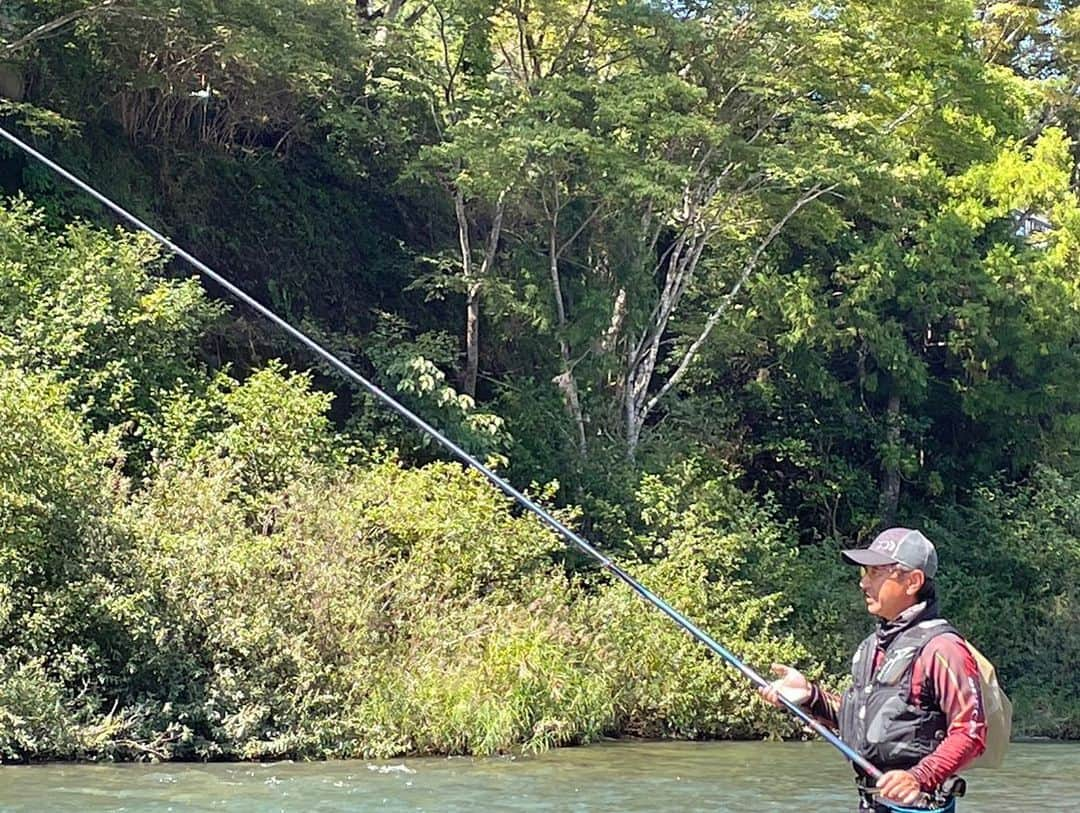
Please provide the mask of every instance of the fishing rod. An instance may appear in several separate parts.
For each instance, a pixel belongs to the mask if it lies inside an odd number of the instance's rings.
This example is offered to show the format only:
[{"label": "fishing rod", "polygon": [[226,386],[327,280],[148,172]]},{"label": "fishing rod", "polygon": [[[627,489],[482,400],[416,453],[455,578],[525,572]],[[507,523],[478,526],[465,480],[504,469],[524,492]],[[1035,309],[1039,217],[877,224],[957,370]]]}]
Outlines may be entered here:
[{"label": "fishing rod", "polygon": [[[149,235],[173,254],[185,260],[194,268],[306,347],[348,380],[352,381],[407,421],[435,440],[460,461],[481,474],[494,486],[536,516],[547,526],[597,562],[610,573],[626,584],[645,601],[658,609],[685,631],[761,689],[771,684],[757,672],[646,587],[607,556],[438,430],[418,416],[311,338],[204,263],[73,174],[0,126],[0,136],[95,199],[124,220]],[[777,698],[784,708],[832,745],[875,782],[882,772],[806,711],[779,694]]]}]

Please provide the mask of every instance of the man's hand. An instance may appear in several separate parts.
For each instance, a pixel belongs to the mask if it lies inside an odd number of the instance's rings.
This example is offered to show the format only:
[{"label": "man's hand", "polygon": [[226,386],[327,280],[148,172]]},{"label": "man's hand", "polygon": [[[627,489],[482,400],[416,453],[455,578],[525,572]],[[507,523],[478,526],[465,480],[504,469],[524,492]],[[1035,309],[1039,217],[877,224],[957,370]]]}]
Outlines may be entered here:
[{"label": "man's hand", "polygon": [[780,678],[765,687],[759,688],[759,692],[766,701],[775,706],[781,706],[780,695],[796,705],[804,704],[811,696],[810,682],[797,670],[785,665],[774,663],[771,668],[772,672]]},{"label": "man's hand", "polygon": [[893,770],[885,773],[880,777],[876,784],[882,798],[908,805],[917,801],[921,795],[921,789],[918,781],[910,772],[903,770]]}]

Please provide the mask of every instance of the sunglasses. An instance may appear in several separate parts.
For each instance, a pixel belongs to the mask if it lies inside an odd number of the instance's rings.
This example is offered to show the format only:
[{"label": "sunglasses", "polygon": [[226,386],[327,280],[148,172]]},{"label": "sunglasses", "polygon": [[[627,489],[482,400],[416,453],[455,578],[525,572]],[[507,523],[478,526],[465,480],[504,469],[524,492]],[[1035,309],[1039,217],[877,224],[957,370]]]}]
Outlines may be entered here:
[{"label": "sunglasses", "polygon": [[890,577],[899,573],[909,573],[911,570],[899,564],[889,565],[859,566],[860,576],[874,580]]}]

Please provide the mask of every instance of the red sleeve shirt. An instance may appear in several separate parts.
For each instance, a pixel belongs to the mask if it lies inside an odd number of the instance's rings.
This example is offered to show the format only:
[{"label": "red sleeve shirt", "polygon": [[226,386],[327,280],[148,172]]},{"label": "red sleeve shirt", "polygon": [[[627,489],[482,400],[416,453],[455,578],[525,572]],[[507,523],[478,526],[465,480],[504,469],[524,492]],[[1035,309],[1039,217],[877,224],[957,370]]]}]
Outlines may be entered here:
[{"label": "red sleeve shirt", "polygon": [[923,705],[935,702],[945,715],[947,722],[946,736],[938,748],[910,770],[918,780],[923,790],[932,790],[950,776],[957,773],[985,750],[987,732],[978,667],[969,649],[960,637],[950,632],[931,639],[915,662],[912,683],[912,697]]},{"label": "red sleeve shirt", "polygon": [[[947,720],[946,736],[934,751],[910,769],[924,791],[932,791],[984,751],[986,742],[986,723],[979,683],[978,667],[970,651],[958,635],[946,633],[937,636],[927,643],[912,667],[911,701],[923,707],[935,706],[941,709]],[[840,696],[824,690],[815,684],[805,708],[826,725],[837,727]],[[878,650],[875,657],[875,669],[879,663],[883,652]]]}]

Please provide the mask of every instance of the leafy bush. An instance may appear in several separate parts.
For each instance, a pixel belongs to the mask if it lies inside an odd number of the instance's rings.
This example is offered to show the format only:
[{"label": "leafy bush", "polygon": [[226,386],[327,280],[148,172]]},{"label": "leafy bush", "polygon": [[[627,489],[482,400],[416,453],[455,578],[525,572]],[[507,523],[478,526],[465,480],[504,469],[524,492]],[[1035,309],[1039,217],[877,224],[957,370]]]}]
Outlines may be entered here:
[{"label": "leafy bush", "polygon": [[158,246],[146,236],[100,230],[82,222],[71,225],[58,235],[43,228],[44,214],[23,199],[0,207],[0,334],[9,338],[2,355],[8,363],[51,374],[56,380],[68,382],[70,403],[102,429],[155,413],[158,393],[181,382],[194,383],[201,379],[196,353],[200,336],[223,309],[209,302],[196,280],[176,282],[158,278],[163,265]]},{"label": "leafy bush", "polygon": [[31,756],[71,757],[98,753],[119,730],[101,695],[122,682],[127,659],[125,624],[118,611],[116,584],[124,544],[109,519],[125,488],[111,463],[119,459],[113,437],[88,436],[79,417],[68,410],[69,388],[43,377],[0,364],[0,502],[0,670],[0,758]]},{"label": "leafy bush", "polygon": [[[222,422],[176,460],[162,460],[149,484],[125,511],[136,539],[135,570],[153,608],[156,629],[131,680],[142,740],[167,745],[166,754],[240,757],[393,755],[403,753],[487,753],[519,747],[540,748],[628,732],[689,737],[790,733],[790,727],[760,705],[747,704],[747,682],[642,603],[624,585],[570,577],[559,563],[561,544],[532,517],[517,517],[506,500],[478,476],[450,463],[407,469],[392,457],[357,465],[290,457],[296,436],[332,443],[319,410],[298,407],[313,398],[301,380],[267,369],[229,394],[277,392],[281,399],[240,397],[233,402],[251,407],[235,423]],[[701,622],[754,661],[805,659],[805,654],[777,629],[786,611],[776,595],[756,598],[752,582],[785,558],[782,528],[725,480],[707,484],[689,511],[679,503],[693,469],[680,481],[650,480],[641,492],[658,552],[662,536],[669,548],[640,572]],[[257,431],[266,404],[295,417],[291,433]],[[272,483],[251,481],[247,466],[250,460],[292,461]],[[238,433],[248,445],[225,442]]]},{"label": "leafy bush", "polygon": [[[640,580],[729,650],[766,675],[771,662],[798,663],[811,674],[819,671],[807,652],[787,633],[788,606],[780,590],[786,583],[793,555],[790,529],[776,519],[774,508],[738,490],[733,473],[709,474],[692,462],[643,478],[637,505],[646,527],[636,547],[652,555],[648,563],[636,569]],[[753,690],[745,678],[619,584],[612,584],[588,605],[587,614],[602,620],[601,631],[622,654],[614,660],[615,680],[623,716],[619,729],[654,736],[705,737],[741,737],[792,733],[791,722],[750,700]]]}]

